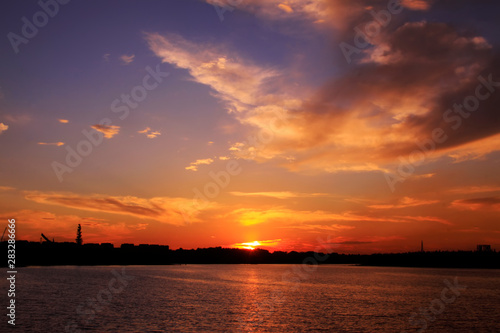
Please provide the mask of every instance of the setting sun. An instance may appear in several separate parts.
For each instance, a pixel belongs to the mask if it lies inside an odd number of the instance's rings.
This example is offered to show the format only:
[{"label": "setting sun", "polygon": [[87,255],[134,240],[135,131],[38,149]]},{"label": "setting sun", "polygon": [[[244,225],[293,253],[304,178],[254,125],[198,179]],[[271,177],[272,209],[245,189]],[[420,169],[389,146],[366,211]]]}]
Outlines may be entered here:
[{"label": "setting sun", "polygon": [[263,245],[258,241],[252,241],[254,242],[242,243],[241,244],[242,246],[238,248],[242,248],[245,249],[253,250],[257,247],[261,245]]}]

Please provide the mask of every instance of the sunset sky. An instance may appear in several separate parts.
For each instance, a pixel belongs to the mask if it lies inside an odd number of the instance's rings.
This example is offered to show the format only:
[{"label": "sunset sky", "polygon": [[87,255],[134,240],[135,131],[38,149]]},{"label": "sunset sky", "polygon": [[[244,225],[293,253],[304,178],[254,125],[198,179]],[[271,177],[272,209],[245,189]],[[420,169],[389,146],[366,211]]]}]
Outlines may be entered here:
[{"label": "sunset sky", "polygon": [[144,243],[169,245],[173,249],[217,246],[230,247],[258,247],[272,250],[327,250],[344,253],[365,253],[419,250],[422,239],[426,250],[473,250],[477,244],[488,244],[500,251],[500,5],[499,1],[405,0],[400,4],[387,0],[248,0],[90,1],[45,0],[37,1],[9,1],[2,10],[0,56],[0,233],[10,217],[17,220],[17,239],[39,241],[41,232],[57,241],[74,241],[77,225],[81,223],[84,243]]}]

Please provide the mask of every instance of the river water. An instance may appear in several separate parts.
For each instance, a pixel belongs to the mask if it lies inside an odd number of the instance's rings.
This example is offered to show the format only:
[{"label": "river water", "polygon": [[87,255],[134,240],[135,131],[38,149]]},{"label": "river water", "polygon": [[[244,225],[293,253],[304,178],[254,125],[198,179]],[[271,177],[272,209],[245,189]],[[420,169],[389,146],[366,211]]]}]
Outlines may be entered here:
[{"label": "river water", "polygon": [[[32,267],[19,269],[16,281],[16,330],[20,332],[294,332],[500,332],[500,270],[365,267],[338,265],[308,266],[304,265],[183,265],[177,266],[82,267]],[[9,286],[4,278],[0,285],[5,295]],[[8,318],[3,314],[4,320],[0,327],[6,328]]]}]

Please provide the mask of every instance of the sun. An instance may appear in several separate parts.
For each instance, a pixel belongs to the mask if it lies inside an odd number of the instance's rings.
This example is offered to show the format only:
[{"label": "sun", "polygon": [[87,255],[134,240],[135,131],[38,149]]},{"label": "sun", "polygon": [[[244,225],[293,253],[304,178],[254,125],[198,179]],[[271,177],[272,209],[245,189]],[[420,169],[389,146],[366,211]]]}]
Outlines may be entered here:
[{"label": "sun", "polygon": [[274,239],[270,240],[265,240],[248,242],[231,244],[231,247],[241,249],[254,250],[258,248],[270,248],[268,247],[274,248],[280,244],[282,240],[283,239]]},{"label": "sun", "polygon": [[240,243],[238,247],[243,249],[254,250],[257,246],[261,246],[262,244],[258,241],[254,241],[252,242]]}]

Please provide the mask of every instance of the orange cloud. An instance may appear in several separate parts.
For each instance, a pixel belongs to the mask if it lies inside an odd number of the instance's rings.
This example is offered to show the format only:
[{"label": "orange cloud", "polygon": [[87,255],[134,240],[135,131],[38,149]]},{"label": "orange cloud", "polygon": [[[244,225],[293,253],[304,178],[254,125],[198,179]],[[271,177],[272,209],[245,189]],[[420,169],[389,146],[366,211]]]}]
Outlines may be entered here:
[{"label": "orange cloud", "polygon": [[292,229],[311,229],[310,225],[317,225],[318,222],[325,223],[329,223],[330,228],[322,228],[324,229],[339,230],[344,227],[330,223],[334,222],[341,222],[348,223],[347,226],[353,228],[352,223],[357,222],[403,223],[410,223],[416,221],[442,222],[444,221],[434,217],[412,216],[378,216],[358,215],[351,212],[338,213],[334,213],[323,211],[300,211],[277,207],[278,208],[260,209],[245,208],[237,209],[220,217],[233,220],[245,226],[269,223]]},{"label": "orange cloud", "polygon": [[5,123],[0,123],[0,134],[1,134],[6,131],[9,127],[10,126],[3,124]]},{"label": "orange cloud", "polygon": [[500,197],[483,197],[481,198],[467,199],[457,200],[453,201],[451,205],[454,208],[477,211],[478,210],[487,210],[500,211]]},{"label": "orange cloud", "polygon": [[94,129],[104,134],[104,137],[109,139],[112,138],[119,133],[120,127],[120,126],[113,125],[109,126],[97,124],[90,126]]},{"label": "orange cloud", "polygon": [[285,12],[288,13],[293,13],[294,11],[290,6],[286,4],[281,3],[278,5],[278,9],[279,8]]},{"label": "orange cloud", "polygon": [[302,225],[287,226],[282,228],[292,229],[296,229],[316,232],[321,233],[326,232],[324,231],[331,232],[337,232],[343,230],[348,230],[355,229],[355,227],[353,226],[334,224],[329,225],[311,224],[304,224]]},{"label": "orange cloud", "polygon": [[158,137],[162,133],[158,131],[152,131],[150,127],[146,127],[144,130],[140,131],[138,131],[138,133],[143,134],[145,134],[148,138],[152,139]]},{"label": "orange cloud", "polygon": [[151,131],[150,133],[146,134],[147,137],[151,139],[158,137],[160,134],[161,136],[161,132],[157,131]]},{"label": "orange cloud", "polygon": [[135,58],[135,55],[133,54],[131,55],[124,55],[120,56],[120,60],[124,63],[123,64],[127,65],[133,62]]},{"label": "orange cloud", "polygon": [[[262,161],[277,160],[286,156],[287,162],[281,164],[293,170],[318,169],[328,172],[349,171],[387,171],[387,167],[401,154],[408,154],[418,148],[415,144],[415,138],[425,141],[438,123],[428,125],[432,127],[426,129],[413,123],[418,118],[433,120],[431,106],[435,106],[441,94],[456,89],[456,67],[464,60],[474,57],[479,69],[485,66],[487,59],[484,48],[477,48],[478,38],[462,38],[452,29],[444,25],[419,22],[406,24],[398,29],[385,45],[384,53],[391,65],[380,64],[380,68],[374,70],[370,67],[362,68],[365,83],[360,84],[358,72],[354,78],[349,75],[335,80],[310,99],[288,101],[288,106],[280,107],[283,117],[276,125],[270,142],[257,147],[240,142],[230,148],[234,156]],[[201,50],[181,39],[174,44],[157,35],[149,39],[153,50],[166,61],[188,69],[196,80],[210,86],[239,112],[237,116],[242,124],[249,124],[260,130],[267,130],[271,121],[269,116],[277,105],[268,103],[270,94],[263,89],[262,79],[250,81],[243,80],[242,73],[235,77],[228,71],[226,58],[216,54],[213,47]],[[432,39],[446,52],[452,51],[454,58],[446,64],[426,61],[429,56],[426,50],[420,50],[407,43],[410,34],[419,38]],[[489,145],[476,145],[483,148],[464,147],[456,152],[435,150],[435,158],[482,149],[477,154],[483,154],[499,148],[496,141],[488,137]],[[233,65],[243,73],[265,73],[265,70],[246,65],[249,61],[241,60]],[[214,61],[186,60],[197,54],[213,54]],[[409,69],[415,64],[408,61],[408,56],[423,64],[417,72]],[[400,82],[400,73],[405,73],[405,82],[411,82],[411,88]],[[441,123],[444,109],[435,111]],[[287,108],[295,108],[292,118]],[[468,73],[469,77],[477,75],[477,70]],[[472,81],[464,81],[465,88]],[[447,145],[454,146],[450,139]],[[374,58],[370,62],[381,62]],[[427,71],[433,75],[421,74]],[[408,74],[414,78],[408,81]],[[286,91],[288,87],[284,86],[281,90]],[[447,80],[451,84],[443,85]]]},{"label": "orange cloud", "polygon": [[69,120],[63,119],[59,119],[57,120],[61,123],[69,123]]},{"label": "orange cloud", "polygon": [[3,191],[8,191],[15,190],[15,188],[14,187],[6,186],[0,186],[0,190]]},{"label": "orange cloud", "polygon": [[[40,203],[60,206],[78,209],[87,211],[102,212],[136,217],[144,219],[150,219],[169,224],[178,225],[182,225],[186,223],[185,212],[178,207],[190,207],[192,204],[192,199],[166,197],[142,198],[131,196],[123,196],[89,195],[79,195],[74,193],[52,192],[26,191],[24,193],[25,199]],[[199,221],[196,217],[200,212],[200,208],[190,214],[190,221]],[[206,208],[212,207],[208,204]]]},{"label": "orange cloud", "polygon": [[500,150],[500,133],[492,136],[484,138],[467,143],[464,144],[459,147],[454,147],[444,150],[443,149],[443,154],[453,159],[454,163],[465,162],[463,161],[482,159],[492,152]]},{"label": "orange cloud", "polygon": [[246,105],[256,104],[256,96],[260,96],[259,92],[265,81],[277,75],[276,71],[272,69],[261,68],[248,61],[242,60],[239,56],[228,51],[221,46],[195,44],[186,40],[180,36],[171,34],[164,36],[157,34],[146,34],[146,39],[154,53],[164,61],[172,64],[178,67],[187,69],[196,81],[214,88],[218,97],[226,101],[231,111],[240,111],[246,109]]},{"label": "orange cloud", "polygon": [[437,174],[435,173],[427,173],[429,174],[425,174],[417,175],[417,174],[410,176],[410,178],[415,180],[418,179],[425,179],[434,177]]},{"label": "orange cloud", "polygon": [[194,162],[191,162],[190,165],[191,166],[185,167],[186,170],[197,171],[199,165],[209,165],[214,162],[214,160],[210,158],[205,158],[207,159],[199,159]]},{"label": "orange cloud", "polygon": [[400,218],[415,221],[420,221],[435,222],[446,225],[452,225],[454,224],[448,221],[448,220],[436,217],[430,216],[397,216],[395,217]]},{"label": "orange cloud", "polygon": [[439,202],[439,200],[421,200],[408,197],[404,197],[396,204],[385,204],[371,205],[367,206],[370,208],[379,209],[395,209],[411,207],[419,206],[424,205],[434,204]]},{"label": "orange cloud", "polygon": [[500,192],[500,186],[488,185],[485,185],[481,186],[471,186],[459,187],[451,189],[448,192],[452,193],[465,194],[486,193],[487,192]]},{"label": "orange cloud", "polygon": [[300,193],[294,192],[285,191],[281,192],[231,192],[229,193],[235,196],[244,196],[257,197],[261,196],[274,198],[281,199],[285,199],[301,197],[315,197],[328,196],[328,194],[324,193]]},{"label": "orange cloud", "polygon": [[41,142],[36,143],[39,145],[45,145],[60,146],[64,145],[64,142],[55,142],[51,143]]},{"label": "orange cloud", "polygon": [[[327,0],[288,0],[285,2],[278,0],[246,0],[238,3],[236,7],[241,10],[245,10],[268,20],[289,20],[305,21],[314,26],[316,24],[326,24],[339,30],[344,31],[358,24],[364,20],[368,10],[373,9],[374,5],[387,8],[388,0],[382,1],[365,0],[359,1]],[[421,11],[430,9],[432,0],[403,0],[401,5],[409,10],[414,10]],[[220,0],[204,0],[208,3],[221,6]],[[222,5],[229,5],[225,3]]]},{"label": "orange cloud", "polygon": [[[325,20],[330,18],[330,11],[328,7],[329,3],[327,0],[288,0],[284,3],[278,0],[248,0],[239,2],[236,8],[248,11],[264,18],[274,20],[285,19],[293,13],[293,18],[301,18],[308,19],[312,22],[320,20]],[[221,5],[219,0],[206,0],[206,2],[215,5]]]},{"label": "orange cloud", "polygon": [[401,4],[405,7],[412,10],[424,11],[429,9],[431,5],[431,1],[427,0],[401,0]]},{"label": "orange cloud", "polygon": [[[255,143],[236,141],[228,148],[233,157],[277,164],[295,172],[314,171],[333,172],[388,172],[399,165],[399,158],[407,158],[416,151],[426,150],[436,128],[442,130],[446,138],[427,152],[421,160],[422,164],[452,158],[457,162],[481,158],[500,149],[500,138],[496,108],[500,99],[500,93],[492,93],[490,98],[481,102],[480,116],[460,119],[460,124],[467,122],[467,126],[457,126],[459,120],[450,121],[443,118],[448,109],[453,108],[457,96],[465,97],[475,93],[479,74],[487,75],[499,66],[500,61],[494,57],[491,47],[482,36],[464,34],[448,24],[421,21],[405,23],[394,30],[382,31],[371,47],[360,53],[361,60],[343,74],[333,77],[318,90],[302,85],[300,91],[290,84],[283,70],[258,65],[224,46],[192,43],[177,35],[146,34],[146,38],[153,52],[164,61],[189,71],[194,80],[215,90],[214,95],[223,101],[241,125],[249,126],[256,137],[265,133],[268,139]],[[297,0],[285,3],[295,10],[293,15],[309,17],[315,21],[323,16],[340,15],[359,18],[366,14],[366,8],[359,3]],[[290,15],[277,7],[282,2],[250,1],[241,4],[241,8],[268,16]],[[430,8],[431,1],[407,1],[402,4],[411,10],[425,10]]]},{"label": "orange cloud", "polygon": [[15,219],[22,222],[17,225],[16,230],[16,234],[19,239],[34,241],[39,241],[41,232],[45,234],[51,239],[54,238],[57,242],[65,241],[74,242],[75,238],[77,225],[81,223],[83,231],[83,238],[85,243],[93,243],[110,242],[120,244],[125,237],[131,237],[136,231],[145,228],[144,224],[136,223],[130,223],[112,222],[90,216],[86,216],[82,217],[74,215],[59,215],[49,212],[37,210],[20,210],[18,211],[5,212],[0,215],[0,219]]}]

